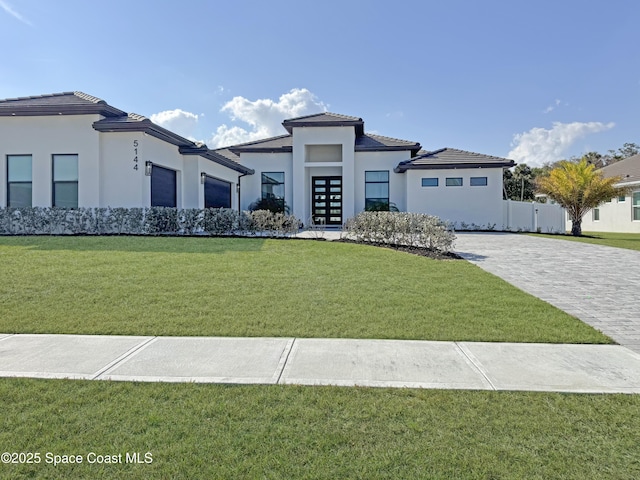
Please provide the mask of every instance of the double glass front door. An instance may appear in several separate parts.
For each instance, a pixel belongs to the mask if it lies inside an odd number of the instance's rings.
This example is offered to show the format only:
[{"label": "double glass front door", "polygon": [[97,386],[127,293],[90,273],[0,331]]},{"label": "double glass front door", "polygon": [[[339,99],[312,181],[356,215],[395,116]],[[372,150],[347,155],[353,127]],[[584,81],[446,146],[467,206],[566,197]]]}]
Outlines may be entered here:
[{"label": "double glass front door", "polygon": [[329,176],[327,177],[312,177],[312,210],[313,222],[317,225],[342,225],[342,177],[338,176]]}]

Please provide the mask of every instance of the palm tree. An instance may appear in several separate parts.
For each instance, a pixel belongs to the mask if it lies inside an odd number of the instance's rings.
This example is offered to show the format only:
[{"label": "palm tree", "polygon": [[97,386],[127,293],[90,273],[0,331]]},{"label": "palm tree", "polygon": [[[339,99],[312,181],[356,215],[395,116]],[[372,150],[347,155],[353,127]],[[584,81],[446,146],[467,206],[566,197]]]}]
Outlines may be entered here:
[{"label": "palm tree", "polygon": [[621,181],[621,177],[606,177],[583,157],[579,162],[561,161],[558,166],[550,171],[548,175],[538,178],[536,184],[538,192],[545,194],[566,209],[572,222],[571,234],[575,236],[582,236],[581,224],[583,216],[590,210],[615,197],[627,193],[628,189],[623,187],[616,187],[615,184]]}]

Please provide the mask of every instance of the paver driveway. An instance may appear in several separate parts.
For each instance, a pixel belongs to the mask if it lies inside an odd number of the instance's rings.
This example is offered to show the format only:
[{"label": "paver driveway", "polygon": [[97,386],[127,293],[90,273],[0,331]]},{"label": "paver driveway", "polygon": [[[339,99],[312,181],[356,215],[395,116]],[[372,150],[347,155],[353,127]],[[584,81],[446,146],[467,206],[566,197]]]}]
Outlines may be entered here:
[{"label": "paver driveway", "polygon": [[555,239],[543,238],[521,234],[495,233],[457,233],[455,252],[485,270],[498,276],[519,288],[573,315],[609,336],[620,344],[640,353],[640,252],[636,251]]}]

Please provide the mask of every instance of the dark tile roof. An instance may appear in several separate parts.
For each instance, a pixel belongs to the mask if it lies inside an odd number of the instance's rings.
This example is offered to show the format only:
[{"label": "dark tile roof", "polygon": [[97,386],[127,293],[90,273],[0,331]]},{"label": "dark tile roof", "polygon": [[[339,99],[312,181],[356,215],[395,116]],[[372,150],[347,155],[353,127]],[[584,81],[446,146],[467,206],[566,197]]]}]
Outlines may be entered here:
[{"label": "dark tile roof", "polygon": [[111,106],[101,99],[82,92],[75,91],[36,96],[14,98],[4,99],[0,100],[0,116],[27,116],[62,115],[100,114],[106,117],[115,117],[126,115],[126,113],[118,109]]},{"label": "dark tile roof", "polygon": [[293,127],[307,127],[312,126],[316,127],[341,126],[354,126],[356,129],[356,135],[362,135],[364,132],[364,122],[362,118],[326,112],[319,113],[285,120],[282,124],[289,133],[292,133]]},{"label": "dark tile roof", "polygon": [[240,161],[240,157],[225,147],[226,148],[222,148],[211,150],[211,151],[218,155],[219,155],[233,161],[238,162]]},{"label": "dark tile roof", "polygon": [[606,177],[615,177],[619,176],[622,177],[620,184],[636,182],[640,182],[640,153],[639,155],[635,155],[607,166],[602,169],[603,175]]},{"label": "dark tile roof", "polygon": [[418,155],[412,159],[399,163],[394,170],[398,174],[410,169],[444,169],[467,168],[484,168],[511,167],[516,164],[513,160],[471,152],[450,148],[444,148],[429,152]]},{"label": "dark tile roof", "polygon": [[[409,150],[414,154],[420,149],[420,143],[376,135],[368,134],[364,134],[355,138],[355,151],[386,151]],[[292,152],[292,144],[293,136],[289,134],[241,144],[228,147],[231,152],[237,154],[244,152],[260,152],[265,153]]]},{"label": "dark tile roof", "polygon": [[292,152],[292,135],[288,134],[275,137],[272,137],[260,140],[248,142],[228,147],[231,152],[237,154],[241,152]]},{"label": "dark tile roof", "polygon": [[356,142],[355,147],[356,151],[407,150],[411,150],[414,155],[419,151],[421,147],[420,143],[372,134],[364,134],[356,138]]}]

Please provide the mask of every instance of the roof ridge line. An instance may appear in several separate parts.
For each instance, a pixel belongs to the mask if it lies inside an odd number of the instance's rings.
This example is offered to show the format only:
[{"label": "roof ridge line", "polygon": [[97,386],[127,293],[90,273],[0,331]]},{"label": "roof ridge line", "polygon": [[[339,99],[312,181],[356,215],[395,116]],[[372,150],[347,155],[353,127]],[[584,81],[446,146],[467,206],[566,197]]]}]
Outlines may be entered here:
[{"label": "roof ridge line", "polygon": [[349,115],[341,114],[333,112],[325,111],[320,112],[297,117],[294,117],[283,120],[283,123],[294,121],[302,120],[321,115],[328,115],[357,122],[363,122],[363,118]]},{"label": "roof ridge line", "polygon": [[73,94],[74,95],[82,99],[98,104],[104,104],[108,103],[106,101],[102,99],[85,93],[80,91],[74,91]]}]

